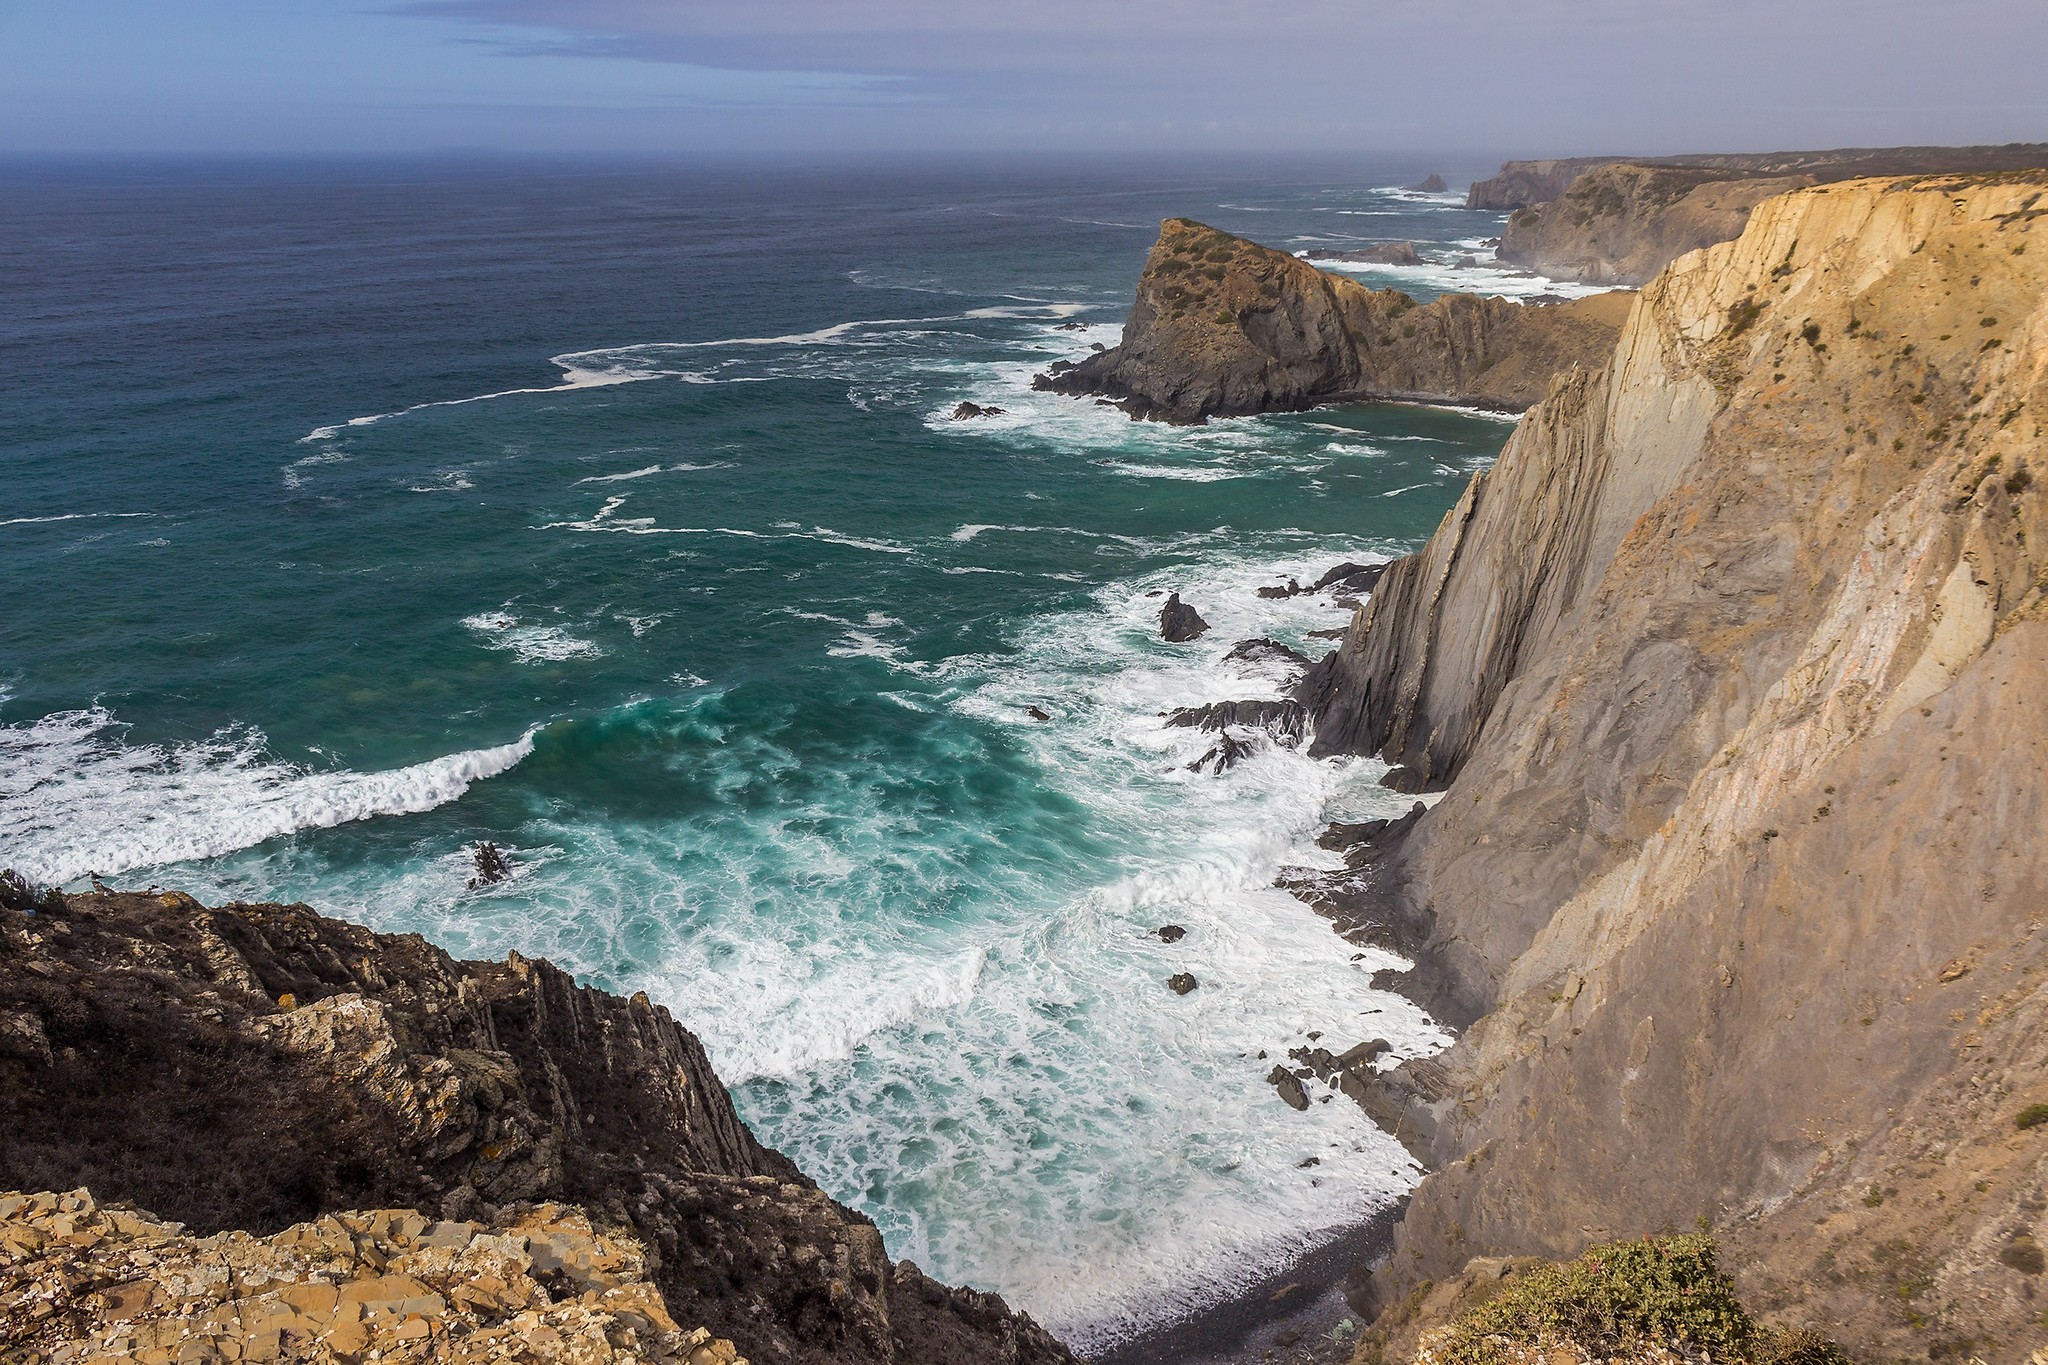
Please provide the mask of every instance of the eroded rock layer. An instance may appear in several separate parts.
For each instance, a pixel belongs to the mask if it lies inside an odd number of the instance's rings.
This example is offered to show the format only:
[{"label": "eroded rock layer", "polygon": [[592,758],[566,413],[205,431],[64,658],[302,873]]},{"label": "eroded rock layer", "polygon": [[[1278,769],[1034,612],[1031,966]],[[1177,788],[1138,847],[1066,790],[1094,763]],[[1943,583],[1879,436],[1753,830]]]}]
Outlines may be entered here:
[{"label": "eroded rock layer", "polygon": [[1645,289],[1605,372],[1563,380],[1415,558],[1394,564],[1313,687],[1323,748],[1384,749],[1446,792],[1382,868],[1482,1016],[1440,1063],[1452,1083],[1425,1097],[1437,1168],[1417,1193],[1384,1276],[1392,1289],[1455,1270],[1474,1253],[1566,1255],[1599,1238],[1707,1223],[1723,1230],[1731,1265],[1758,1307],[1824,1327],[1873,1358],[1965,1350],[1991,1362],[2024,1360],[2042,1332],[2038,1238],[2048,1201],[2048,1123],[2024,1126],[2027,1105],[2048,1103],[2048,847],[2048,366],[2048,173],[1845,182],[1764,201],[1739,239],[1682,258]]},{"label": "eroded rock layer", "polygon": [[1518,411],[1540,399],[1554,376],[1573,365],[1603,362],[1628,305],[1627,296],[1602,296],[1554,305],[1529,305],[1465,294],[1445,295],[1424,306],[1397,290],[1378,290],[1317,270],[1305,261],[1186,219],[1168,219],[1148,257],[1120,345],[1039,377],[1034,386],[1077,395],[1101,395],[1120,400],[1133,415],[1179,422],[1302,408],[1342,399],[1389,398],[1465,403]]},{"label": "eroded rock layer", "polygon": [[457,962],[415,935],[381,935],[289,905],[205,907],[187,896],[76,895],[38,913],[0,909],[0,1189],[89,1191],[189,1226],[199,1236],[235,1230],[260,1237],[343,1210],[406,1209],[449,1223],[498,1223],[521,1204],[557,1200],[632,1235],[674,1321],[705,1327],[762,1362],[1064,1362],[1072,1358],[1045,1332],[992,1296],[937,1285],[908,1262],[891,1265],[872,1222],[836,1203],[745,1129],[697,1039],[641,994],[628,1000],[582,986],[544,961]]}]

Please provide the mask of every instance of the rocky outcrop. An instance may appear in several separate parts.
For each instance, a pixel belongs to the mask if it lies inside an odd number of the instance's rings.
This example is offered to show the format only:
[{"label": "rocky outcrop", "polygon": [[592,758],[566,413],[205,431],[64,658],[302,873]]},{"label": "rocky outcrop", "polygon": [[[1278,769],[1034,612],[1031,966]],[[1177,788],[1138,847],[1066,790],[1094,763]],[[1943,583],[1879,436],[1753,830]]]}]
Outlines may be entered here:
[{"label": "rocky outcrop", "polygon": [[1448,183],[1440,173],[1432,172],[1416,185],[1409,187],[1413,191],[1423,193],[1446,193],[1449,188]]},{"label": "rocky outcrop", "polygon": [[186,896],[68,896],[34,910],[0,909],[0,1188],[91,1191],[93,1198],[146,1208],[203,1236],[236,1231],[260,1238],[349,1210],[412,1209],[425,1219],[498,1228],[529,1202],[575,1204],[600,1225],[630,1232],[674,1321],[707,1328],[759,1362],[1069,1361],[1064,1349],[997,1298],[937,1285],[907,1262],[892,1265],[871,1222],[836,1203],[745,1129],[697,1040],[643,994],[627,1000],[579,985],[544,961],[457,962],[414,935],[381,935],[289,905],[206,907]]},{"label": "rocky outcrop", "polygon": [[1177,593],[1172,593],[1162,606],[1159,616],[1159,624],[1162,639],[1170,643],[1184,643],[1197,639],[1208,630],[1209,626],[1193,605],[1182,601]]},{"label": "rocky outcrop", "polygon": [[1503,261],[1558,278],[1613,285],[1641,285],[1683,253],[1737,237],[1756,203],[1799,186],[1863,177],[2018,170],[2048,166],[2048,143],[1954,148],[1917,147],[1687,156],[1643,159],[1603,158],[1506,163],[1499,178],[1474,185],[1467,205],[1512,213],[1496,255]]},{"label": "rocky outcrop", "polygon": [[1620,159],[1612,156],[1533,160],[1513,160],[1503,163],[1497,175],[1473,183],[1468,189],[1465,207],[1472,210],[1508,212],[1553,200],[1563,193],[1577,177],[1592,169]]},{"label": "rocky outcrop", "polygon": [[2048,941],[2040,911],[2048,897],[2048,557],[2048,174],[1848,182],[1804,190],[1759,205],[1740,239],[1683,257],[1645,290],[1604,373],[1567,377],[1470,488],[1422,553],[1391,568],[1317,681],[1323,746],[1387,749],[1446,792],[1376,869],[1480,1017],[1438,1064],[1449,1082],[1406,1101],[1435,1125],[1432,1173],[1415,1195],[1382,1278],[1392,1297],[1479,1254],[1571,1255],[1590,1241],[1703,1222],[1719,1228],[1738,1282],[1768,1317],[1828,1326],[1855,1354],[1886,1358],[1963,1348],[1989,1362],[2020,1361],[2038,1340],[2040,1279],[2021,1266],[2048,1203],[2048,1126],[2019,1127],[2025,1105],[2048,1101]]},{"label": "rocky outcrop", "polygon": [[1554,375],[1574,365],[1603,361],[1627,308],[1626,297],[1597,297],[1564,304],[1533,306],[1464,294],[1445,295],[1424,306],[1400,291],[1378,290],[1318,271],[1306,262],[1184,218],[1166,221],[1146,263],[1120,345],[1076,363],[1062,363],[1033,382],[1038,389],[1119,399],[1133,415],[1179,422],[1301,408],[1346,399],[1384,398],[1465,403],[1518,411],[1540,398]]},{"label": "rocky outcrop", "polygon": [[1423,259],[1412,241],[1378,243],[1366,248],[1346,250],[1328,249],[1312,249],[1303,253],[1303,258],[1312,262],[1325,261],[1365,264],[1412,266],[1422,265]]},{"label": "rocky outcrop", "polygon": [[644,1251],[628,1234],[600,1231],[577,1210],[549,1204],[511,1209],[488,1222],[430,1220],[409,1209],[329,1215],[262,1238],[237,1230],[202,1237],[125,1206],[104,1206],[82,1190],[66,1193],[0,1194],[0,1357],[57,1365],[116,1360],[156,1365],[291,1361],[344,1365],[363,1360],[443,1365],[747,1365],[731,1342],[677,1326],[648,1277]]},{"label": "rocky outcrop", "polygon": [[1756,203],[1813,182],[1808,175],[1727,177],[1727,173],[1709,169],[1616,163],[1587,170],[1554,200],[1539,207],[1521,208],[1510,215],[1497,255],[1502,261],[1534,270],[1552,278],[1611,285],[1641,286],[1681,254],[1738,237]]}]

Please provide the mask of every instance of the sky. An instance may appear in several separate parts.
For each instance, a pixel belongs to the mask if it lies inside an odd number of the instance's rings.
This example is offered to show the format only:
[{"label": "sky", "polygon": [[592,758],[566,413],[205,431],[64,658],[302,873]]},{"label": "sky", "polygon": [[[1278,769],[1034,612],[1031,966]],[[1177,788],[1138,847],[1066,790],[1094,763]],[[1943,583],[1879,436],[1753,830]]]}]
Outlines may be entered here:
[{"label": "sky", "polygon": [[0,0],[0,156],[177,156],[590,153],[1324,151],[1525,155],[1763,150],[1836,146],[2048,140],[2048,0],[1170,0],[162,0]]}]

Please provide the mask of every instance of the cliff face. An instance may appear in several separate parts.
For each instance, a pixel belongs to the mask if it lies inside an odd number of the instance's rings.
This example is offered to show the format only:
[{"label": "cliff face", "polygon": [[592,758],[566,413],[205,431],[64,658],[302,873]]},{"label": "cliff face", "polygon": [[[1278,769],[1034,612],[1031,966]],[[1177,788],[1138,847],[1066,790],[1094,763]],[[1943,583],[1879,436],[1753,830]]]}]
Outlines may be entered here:
[{"label": "cliff face", "polygon": [[1511,214],[1497,253],[1500,259],[1555,278],[1607,284],[1642,285],[1681,254],[1738,237],[1756,203],[1812,182],[1807,176],[1763,176],[1733,179],[1713,170],[1614,163],[1582,173],[1554,200],[1540,207],[1523,208]]},{"label": "cliff face", "polygon": [[997,1298],[936,1285],[907,1262],[891,1266],[873,1224],[834,1202],[745,1129],[697,1040],[642,994],[628,1000],[580,986],[546,962],[458,963],[417,937],[380,935],[288,905],[206,907],[180,896],[91,895],[38,914],[0,908],[0,1189],[88,1189],[99,1200],[128,1202],[207,1234],[236,1229],[259,1237],[344,1210],[409,1209],[449,1222],[500,1223],[536,1200],[579,1205],[644,1248],[651,1278],[677,1321],[708,1327],[760,1362],[1069,1361],[1066,1351]]},{"label": "cliff face", "polygon": [[1588,157],[1536,160],[1512,160],[1503,163],[1499,172],[1491,178],[1475,182],[1468,188],[1466,209],[1508,212],[1553,200],[1563,193],[1578,177],[1595,168],[1619,159],[1610,157]]},{"label": "cliff face", "polygon": [[1039,377],[1035,386],[1076,395],[1102,395],[1122,400],[1133,415],[1196,423],[1204,418],[1302,409],[1322,402],[1371,397],[1467,402],[1517,411],[1538,400],[1559,369],[1604,358],[1627,306],[1625,299],[1602,297],[1536,308],[1470,295],[1448,295],[1423,306],[1396,290],[1371,290],[1354,281],[1323,273],[1297,258],[1184,219],[1166,220],[1141,276],[1120,345]]},{"label": "cliff face", "polygon": [[1765,1308],[1826,1327],[1856,1352],[1892,1356],[1966,1347],[1988,1361],[2019,1360],[2038,1342],[2048,1129],[2015,1123],[2023,1106],[2048,1100],[2048,920],[2048,467],[2042,418],[2048,382],[2048,174],[1839,183],[1765,201],[1738,240],[1683,257],[1645,290],[1604,373],[1561,382],[1417,557],[1393,566],[1316,683],[1323,748],[1386,746],[1445,793],[1378,875],[1433,932],[1429,949],[1485,1013],[1421,1087],[1437,1146],[1383,1279],[1394,1290],[1486,1252],[1569,1254],[1593,1239],[1707,1222],[1720,1228],[1744,1288]]},{"label": "cliff face", "polygon": [[1505,163],[1499,177],[1473,185],[1466,206],[1512,212],[1497,253],[1500,259],[1560,279],[1640,286],[1681,254],[1738,237],[1757,202],[1801,186],[1863,177],[2017,170],[2048,166],[2048,143],[1953,148],[1912,147],[1641,158],[1599,158]]}]

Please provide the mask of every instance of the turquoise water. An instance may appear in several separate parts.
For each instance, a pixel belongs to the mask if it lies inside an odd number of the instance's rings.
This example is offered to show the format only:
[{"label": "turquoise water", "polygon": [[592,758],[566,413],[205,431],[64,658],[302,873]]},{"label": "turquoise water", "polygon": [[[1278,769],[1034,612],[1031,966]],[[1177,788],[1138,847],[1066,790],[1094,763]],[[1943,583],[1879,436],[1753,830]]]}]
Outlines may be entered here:
[{"label": "turquoise water", "polygon": [[[647,989],[704,1038],[749,1122],[940,1276],[995,1288],[1085,1345],[1202,1304],[1409,1187],[1411,1163],[1348,1104],[1286,1111],[1262,1077],[1310,1029],[1342,1044],[1381,1034],[1410,1056],[1445,1042],[1417,1009],[1368,985],[1374,967],[1271,882],[1329,819],[1397,811],[1370,761],[1321,763],[1270,745],[1221,778],[1187,771],[1207,737],[1158,724],[1171,706],[1277,692],[1285,676],[1222,656],[1254,634],[1302,645],[1346,618],[1325,599],[1259,600],[1257,586],[1417,545],[1510,429],[1481,415],[1385,405],[1169,429],[1027,387],[1034,370],[1111,343],[1159,217],[1183,212],[1288,248],[1412,237],[1434,264],[1367,274],[1426,294],[1453,281],[1527,294],[1536,281],[1451,267],[1500,221],[1389,187],[1429,168],[841,170],[359,168],[12,171],[0,207],[0,344],[13,390],[0,426],[0,860],[48,880],[174,885],[208,898],[293,899],[475,956],[546,955],[610,989]],[[1191,646],[1156,640],[1157,591],[1191,599],[1216,627]],[[470,892],[468,847],[487,838],[510,851],[514,879]],[[1006,409],[990,420],[951,421],[963,398]],[[1202,982],[1184,999],[1162,985],[1177,970]],[[1168,948],[1150,930],[1170,920],[1190,933]]]}]

